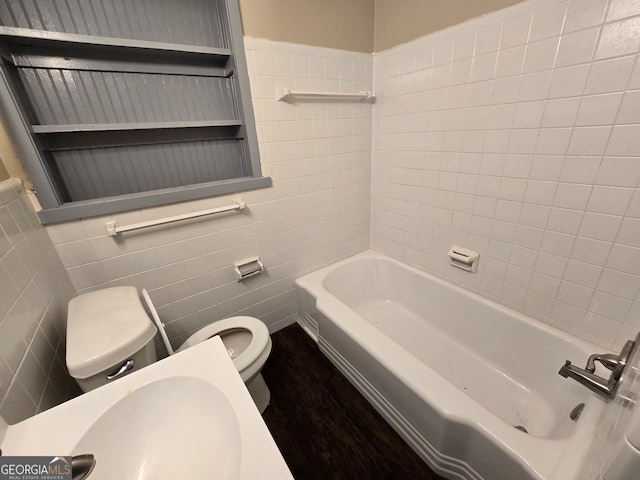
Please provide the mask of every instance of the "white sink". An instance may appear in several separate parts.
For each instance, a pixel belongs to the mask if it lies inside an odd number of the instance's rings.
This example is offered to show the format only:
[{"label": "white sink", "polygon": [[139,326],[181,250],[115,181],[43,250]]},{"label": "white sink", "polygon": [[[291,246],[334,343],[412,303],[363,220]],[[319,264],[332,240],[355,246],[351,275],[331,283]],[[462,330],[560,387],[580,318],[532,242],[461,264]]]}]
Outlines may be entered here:
[{"label": "white sink", "polygon": [[215,337],[202,343],[17,424],[8,427],[4,433],[0,430],[0,447],[4,455],[73,455],[92,454],[97,462],[88,480],[123,479],[173,480],[177,478],[193,478],[287,480],[293,478],[219,337]]},{"label": "white sink", "polygon": [[170,377],[146,385],[121,399],[111,407],[91,426],[72,451],[72,455],[92,453],[97,461],[90,479],[128,478],[142,480],[174,480],[183,476],[187,464],[191,478],[213,478],[234,480],[239,478],[241,446],[239,428],[235,413],[227,398],[218,388],[199,379],[187,377]]}]

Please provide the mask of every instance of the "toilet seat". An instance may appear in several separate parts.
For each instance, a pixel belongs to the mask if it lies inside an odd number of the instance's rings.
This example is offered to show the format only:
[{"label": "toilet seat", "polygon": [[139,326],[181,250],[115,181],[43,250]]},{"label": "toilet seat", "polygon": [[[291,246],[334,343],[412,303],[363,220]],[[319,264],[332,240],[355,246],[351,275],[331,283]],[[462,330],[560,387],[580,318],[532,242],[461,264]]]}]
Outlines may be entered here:
[{"label": "toilet seat", "polygon": [[203,327],[190,336],[178,349],[174,351],[166,333],[164,325],[161,321],[146,289],[142,289],[142,293],[151,315],[159,330],[163,341],[170,355],[179,352],[226,331],[235,330],[247,330],[252,337],[246,349],[232,360],[236,368],[240,372],[242,379],[246,382],[251,379],[259,372],[270,353],[272,344],[267,326],[261,321],[256,318],[247,316],[238,316],[216,321]]},{"label": "toilet seat", "polygon": [[[271,341],[268,329],[264,323],[256,318],[247,316],[236,316],[214,322],[201,328],[193,334],[180,346],[176,352],[179,352],[204,341],[227,330],[236,330],[240,329],[247,330],[252,336],[251,340],[246,349],[232,360],[237,369],[245,382],[256,374],[261,368],[264,362],[269,355],[271,350]],[[252,363],[256,366],[255,371],[251,367]]]}]

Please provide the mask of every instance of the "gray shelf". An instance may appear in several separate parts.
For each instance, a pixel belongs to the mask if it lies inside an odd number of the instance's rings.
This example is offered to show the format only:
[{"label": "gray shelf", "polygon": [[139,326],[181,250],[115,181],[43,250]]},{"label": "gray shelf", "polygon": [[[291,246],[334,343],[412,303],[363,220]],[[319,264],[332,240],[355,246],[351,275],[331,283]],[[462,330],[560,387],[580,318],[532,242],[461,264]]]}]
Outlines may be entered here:
[{"label": "gray shelf", "polygon": [[34,47],[54,48],[58,46],[68,48],[88,48],[92,51],[97,48],[105,49],[123,54],[132,53],[144,53],[145,55],[156,52],[185,56],[196,56],[217,57],[225,59],[230,57],[231,52],[227,49],[149,41],[85,35],[55,32],[12,27],[0,26],[0,37],[7,45],[20,45]]},{"label": "gray shelf", "polygon": [[8,49],[10,61],[17,67],[77,70],[137,72],[152,73],[165,73],[185,75],[222,76],[229,77],[232,73],[231,68],[226,68],[232,55],[229,49],[151,41],[94,36],[10,27],[0,26],[0,43]]},{"label": "gray shelf", "polygon": [[41,222],[45,224],[111,213],[120,211],[157,206],[160,200],[161,204],[187,201],[201,198],[212,195],[212,190],[215,190],[215,195],[222,195],[259,188],[271,187],[272,182],[270,177],[255,176],[187,186],[176,189],[168,189],[104,198],[97,201],[93,200],[69,202],[54,208],[45,208],[38,213]]},{"label": "gray shelf", "polygon": [[56,125],[32,125],[33,132],[37,134],[79,133],[123,131],[170,129],[177,129],[223,127],[240,127],[243,123],[239,120],[217,120],[215,121],[190,121],[168,122],[150,122],[128,123],[98,124],[78,124]]},{"label": "gray shelf", "polygon": [[105,147],[114,147],[140,145],[163,144],[233,139],[239,140],[245,137],[245,130],[241,120],[217,120],[215,121],[187,121],[93,124],[45,125],[32,125],[32,130],[40,139],[40,147],[45,151],[55,152],[71,150],[81,150]]},{"label": "gray shelf", "polygon": [[[32,0],[11,0],[13,13],[2,18],[0,32],[0,106],[17,149],[38,192],[38,198],[44,210],[38,214],[43,224],[271,186],[270,179],[262,176],[237,0],[186,0],[179,2],[112,0],[105,2],[80,2],[76,8],[60,8],[59,2]],[[31,29],[45,19],[48,30]]]}]

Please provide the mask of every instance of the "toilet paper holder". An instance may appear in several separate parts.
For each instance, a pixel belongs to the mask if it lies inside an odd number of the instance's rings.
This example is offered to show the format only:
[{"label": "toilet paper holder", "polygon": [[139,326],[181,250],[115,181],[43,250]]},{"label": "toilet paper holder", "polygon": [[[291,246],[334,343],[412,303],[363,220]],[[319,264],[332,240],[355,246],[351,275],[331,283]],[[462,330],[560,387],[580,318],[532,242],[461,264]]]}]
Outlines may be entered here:
[{"label": "toilet paper holder", "polygon": [[260,259],[258,255],[254,257],[250,257],[234,263],[234,270],[236,277],[238,281],[242,281],[250,277],[263,273],[265,269],[264,265]]}]

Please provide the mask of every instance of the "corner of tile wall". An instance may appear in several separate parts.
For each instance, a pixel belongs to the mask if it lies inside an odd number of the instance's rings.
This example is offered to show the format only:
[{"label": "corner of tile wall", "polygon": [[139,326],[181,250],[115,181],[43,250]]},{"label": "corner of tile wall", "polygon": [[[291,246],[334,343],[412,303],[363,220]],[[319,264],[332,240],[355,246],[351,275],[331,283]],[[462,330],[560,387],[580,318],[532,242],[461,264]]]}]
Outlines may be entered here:
[{"label": "corner of tile wall", "polygon": [[[616,0],[527,1],[375,55],[374,80],[377,102],[374,108],[372,167],[372,246],[558,328],[606,348],[617,349],[640,328],[640,67],[638,60],[640,21],[640,3]],[[447,251],[453,243],[481,252],[478,274],[468,274],[447,266]]]},{"label": "corner of tile wall", "polygon": [[65,331],[67,302],[76,294],[44,228],[40,224],[33,210],[33,206],[19,181],[10,180],[0,183],[0,319],[0,413],[7,422],[15,423],[58,404],[77,393],[77,386],[67,373],[65,365]]}]

